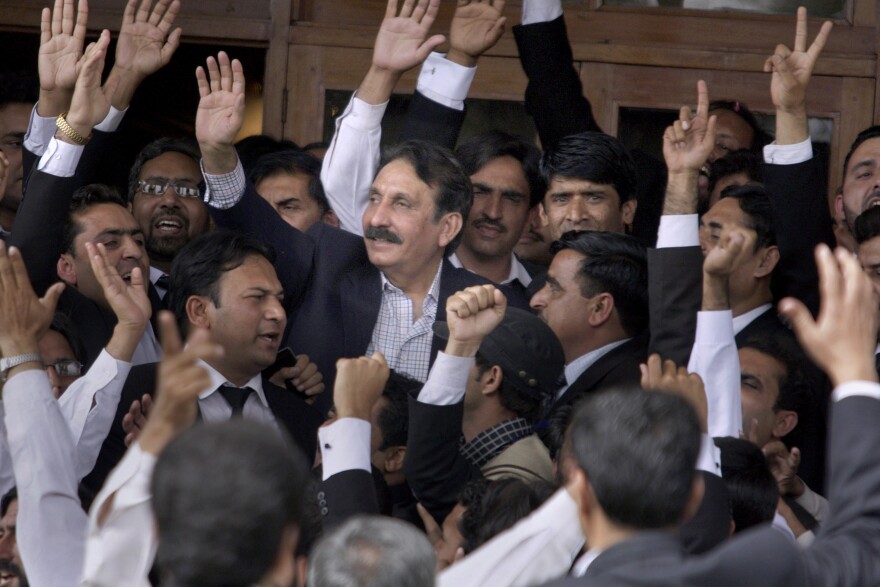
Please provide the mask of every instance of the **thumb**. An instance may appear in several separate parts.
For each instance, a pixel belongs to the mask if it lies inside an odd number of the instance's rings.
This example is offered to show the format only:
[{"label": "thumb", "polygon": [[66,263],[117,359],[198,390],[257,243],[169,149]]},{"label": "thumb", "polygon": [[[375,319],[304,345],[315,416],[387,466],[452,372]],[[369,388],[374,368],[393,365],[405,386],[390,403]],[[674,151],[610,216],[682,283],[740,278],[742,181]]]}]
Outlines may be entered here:
[{"label": "thumb", "polygon": [[65,285],[62,281],[51,286],[40,301],[44,307],[54,313],[61,294],[65,287]]},{"label": "thumb", "polygon": [[424,61],[432,51],[446,41],[445,36],[437,34],[424,41],[419,47],[417,51],[417,55],[420,62]]},{"label": "thumb", "polygon": [[780,301],[778,308],[780,312],[790,323],[797,337],[803,345],[805,339],[812,339],[817,327],[811,313],[801,301],[791,297],[787,297]]},{"label": "thumb", "polygon": [[494,307],[497,312],[503,315],[506,311],[507,305],[507,299],[500,289],[496,288],[494,291]]}]

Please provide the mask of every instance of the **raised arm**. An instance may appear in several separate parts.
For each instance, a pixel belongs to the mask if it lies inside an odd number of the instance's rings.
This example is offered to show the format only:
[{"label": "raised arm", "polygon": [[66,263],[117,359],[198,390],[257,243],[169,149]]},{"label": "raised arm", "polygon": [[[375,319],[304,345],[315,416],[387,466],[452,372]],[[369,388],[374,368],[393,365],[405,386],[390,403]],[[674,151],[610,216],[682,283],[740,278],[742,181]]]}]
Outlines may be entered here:
[{"label": "raised arm", "polygon": [[321,179],[331,207],[336,213],[343,229],[361,236],[363,231],[361,219],[369,197],[369,189],[379,164],[381,131],[380,123],[389,99],[400,78],[405,72],[422,63],[434,48],[444,41],[443,35],[428,36],[439,7],[439,0],[406,0],[398,11],[398,0],[388,0],[385,16],[376,38],[371,66],[349,105],[336,122],[336,131],[323,161]]}]

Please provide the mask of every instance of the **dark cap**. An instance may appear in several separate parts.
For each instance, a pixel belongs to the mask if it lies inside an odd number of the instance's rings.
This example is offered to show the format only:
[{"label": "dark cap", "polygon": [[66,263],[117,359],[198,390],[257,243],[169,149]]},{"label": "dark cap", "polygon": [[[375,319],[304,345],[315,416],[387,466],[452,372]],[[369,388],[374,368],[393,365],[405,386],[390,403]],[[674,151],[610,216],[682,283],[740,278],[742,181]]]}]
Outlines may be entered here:
[{"label": "dark cap", "polygon": [[[478,351],[491,365],[500,365],[505,379],[521,392],[533,398],[542,400],[547,396],[556,393],[558,379],[564,368],[564,352],[560,342],[548,325],[534,314],[517,308],[508,307],[502,321],[483,341]],[[434,322],[434,333],[445,340],[450,337],[447,322]]]}]

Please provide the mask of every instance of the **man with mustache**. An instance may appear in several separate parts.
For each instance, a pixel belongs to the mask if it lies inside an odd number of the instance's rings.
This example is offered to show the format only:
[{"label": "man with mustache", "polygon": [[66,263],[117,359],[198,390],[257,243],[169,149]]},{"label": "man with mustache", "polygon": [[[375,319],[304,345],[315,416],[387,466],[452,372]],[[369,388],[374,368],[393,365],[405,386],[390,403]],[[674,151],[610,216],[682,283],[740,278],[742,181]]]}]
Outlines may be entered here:
[{"label": "man with mustache", "polygon": [[18,513],[18,498],[15,486],[5,494],[0,501],[0,537],[0,587],[28,587],[29,584],[23,568],[21,558],[18,550],[16,538],[16,521]]}]

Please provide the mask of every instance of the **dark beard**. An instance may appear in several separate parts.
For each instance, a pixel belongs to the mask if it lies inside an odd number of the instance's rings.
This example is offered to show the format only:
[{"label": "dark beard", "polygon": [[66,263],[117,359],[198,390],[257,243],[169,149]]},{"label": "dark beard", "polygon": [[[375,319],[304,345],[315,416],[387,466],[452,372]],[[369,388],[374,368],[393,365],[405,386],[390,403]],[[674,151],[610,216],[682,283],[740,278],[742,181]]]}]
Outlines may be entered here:
[{"label": "dark beard", "polygon": [[7,573],[15,575],[18,579],[19,583],[19,587],[29,587],[29,584],[25,575],[21,567],[20,567],[11,560],[0,561],[0,573]]}]

